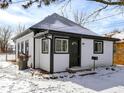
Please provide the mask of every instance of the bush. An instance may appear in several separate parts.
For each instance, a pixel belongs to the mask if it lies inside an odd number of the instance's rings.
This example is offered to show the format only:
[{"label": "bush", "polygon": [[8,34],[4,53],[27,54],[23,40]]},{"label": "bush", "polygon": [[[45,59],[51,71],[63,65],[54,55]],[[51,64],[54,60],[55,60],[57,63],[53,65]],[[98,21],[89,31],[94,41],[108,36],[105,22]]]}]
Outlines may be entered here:
[{"label": "bush", "polygon": [[19,70],[23,70],[28,68],[27,63],[29,59],[30,55],[29,57],[27,54],[22,53],[18,55],[18,59],[17,63],[19,67]]}]

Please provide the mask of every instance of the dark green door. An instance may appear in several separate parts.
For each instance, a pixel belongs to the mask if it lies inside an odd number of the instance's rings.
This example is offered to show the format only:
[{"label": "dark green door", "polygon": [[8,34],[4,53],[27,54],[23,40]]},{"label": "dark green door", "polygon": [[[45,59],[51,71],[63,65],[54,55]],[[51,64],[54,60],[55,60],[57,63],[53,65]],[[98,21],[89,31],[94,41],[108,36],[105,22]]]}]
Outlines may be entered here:
[{"label": "dark green door", "polygon": [[81,47],[80,43],[80,39],[74,38],[70,38],[69,43],[70,59],[70,67],[79,66],[80,66],[80,45]]}]

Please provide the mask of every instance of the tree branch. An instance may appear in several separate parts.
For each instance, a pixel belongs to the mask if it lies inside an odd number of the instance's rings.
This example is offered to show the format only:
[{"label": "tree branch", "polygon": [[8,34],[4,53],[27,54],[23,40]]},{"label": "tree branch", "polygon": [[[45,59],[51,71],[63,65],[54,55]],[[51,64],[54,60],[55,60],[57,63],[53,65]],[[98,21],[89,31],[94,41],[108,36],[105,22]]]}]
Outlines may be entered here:
[{"label": "tree branch", "polygon": [[113,1],[113,2],[110,0],[88,0],[91,1],[98,2],[103,4],[110,5],[117,5],[124,6],[124,1],[123,0]]}]

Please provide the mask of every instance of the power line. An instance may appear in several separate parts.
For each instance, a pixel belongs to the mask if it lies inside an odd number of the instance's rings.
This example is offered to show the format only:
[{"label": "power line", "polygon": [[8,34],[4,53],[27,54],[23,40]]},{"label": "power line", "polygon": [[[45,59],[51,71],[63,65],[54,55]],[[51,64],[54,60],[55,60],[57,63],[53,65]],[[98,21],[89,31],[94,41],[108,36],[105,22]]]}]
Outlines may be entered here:
[{"label": "power line", "polygon": [[[104,27],[102,28],[106,28],[104,29],[108,28],[120,26],[122,25],[121,23],[123,23],[124,25],[124,22],[121,22],[117,24],[113,26],[114,25]],[[121,24],[121,25],[120,25],[120,24]]]},{"label": "power line", "polygon": [[[101,27],[104,28],[104,29],[113,27],[120,26],[120,24],[124,25],[121,23],[124,23],[124,22],[119,22],[119,23],[113,26],[114,25],[108,26]],[[93,27],[97,27],[95,26],[90,26]]]},{"label": "power line", "polygon": [[[86,23],[94,22],[106,19],[120,14],[124,12],[120,12],[120,13],[115,14],[104,17],[91,21],[89,21]],[[57,27],[53,29],[55,29],[64,28],[68,26],[64,26],[62,27]],[[124,22],[118,22],[120,23],[124,23]],[[95,27],[94,25],[93,27]],[[107,28],[106,26],[105,28]]]},{"label": "power line", "polygon": [[88,23],[98,21],[108,18],[118,15],[122,14],[124,12],[120,12],[120,13],[115,14],[104,17],[94,20],[85,22],[86,23]]}]

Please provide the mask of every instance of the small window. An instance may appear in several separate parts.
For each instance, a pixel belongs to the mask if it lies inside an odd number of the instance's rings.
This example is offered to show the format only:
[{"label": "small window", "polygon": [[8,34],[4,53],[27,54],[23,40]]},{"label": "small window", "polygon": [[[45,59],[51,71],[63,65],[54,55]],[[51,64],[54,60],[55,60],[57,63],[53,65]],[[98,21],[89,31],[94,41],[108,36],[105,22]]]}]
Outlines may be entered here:
[{"label": "small window", "polygon": [[42,39],[42,53],[48,53],[48,48],[49,44],[47,43],[49,43],[48,40],[49,39]]},{"label": "small window", "polygon": [[29,41],[27,41],[29,40],[25,41],[25,54],[27,54],[28,56],[29,52]]},{"label": "small window", "polygon": [[103,54],[103,41],[99,41],[95,40],[94,43],[94,53],[97,54]]},{"label": "small window", "polygon": [[21,53],[24,53],[24,42],[21,42]]},{"label": "small window", "polygon": [[58,53],[68,53],[68,39],[62,39],[56,38],[55,41],[55,52]]}]

